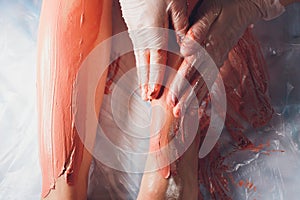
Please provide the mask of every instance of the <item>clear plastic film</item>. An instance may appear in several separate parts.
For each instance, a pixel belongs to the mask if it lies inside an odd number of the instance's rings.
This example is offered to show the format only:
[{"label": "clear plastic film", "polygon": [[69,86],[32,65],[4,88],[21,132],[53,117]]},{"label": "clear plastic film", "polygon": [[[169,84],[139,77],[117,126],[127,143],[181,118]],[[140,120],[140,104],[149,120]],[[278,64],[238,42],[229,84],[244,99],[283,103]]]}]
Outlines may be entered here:
[{"label": "clear plastic film", "polygon": [[[261,128],[247,130],[245,134],[257,147],[257,151],[253,149],[236,150],[236,146],[232,145],[229,134],[224,130],[219,142],[221,157],[225,158],[221,164],[226,167],[222,172],[227,178],[229,184],[228,191],[224,188],[225,193],[229,194],[233,199],[298,199],[300,188],[300,156],[300,140],[299,133],[300,105],[299,70],[300,43],[299,39],[300,31],[299,21],[300,17],[300,5],[296,4],[287,8],[287,12],[277,20],[270,22],[265,22],[255,25],[255,32],[260,41],[263,52],[269,69],[270,79],[270,91],[271,101],[275,111],[273,119],[265,126]],[[0,56],[1,67],[0,72],[0,133],[3,138],[0,142],[0,199],[40,199],[41,187],[41,175],[38,154],[38,142],[36,108],[35,64],[36,60],[36,37],[41,1],[0,1],[0,16],[0,45],[2,49]],[[111,105],[111,100],[118,85],[114,80],[120,80],[123,75],[135,66],[133,52],[121,57],[117,63],[119,68],[115,70],[114,65],[110,66],[108,77],[106,94],[103,101],[99,121],[107,137],[112,143],[129,152],[145,152],[148,148],[148,141],[139,144],[129,136],[141,137],[148,132],[139,132],[132,128],[132,122],[146,125],[151,117],[150,104],[142,101],[138,89],[132,96],[129,105],[124,101],[120,101],[117,117],[123,120],[118,123]],[[90,169],[88,199],[136,199],[138,194],[141,181],[142,173],[134,173],[121,171],[125,169],[136,166],[133,162],[139,162],[142,167],[146,161],[141,157],[139,161],[130,156],[121,152],[116,154],[115,160],[120,169],[114,169],[101,160],[95,157]],[[117,34],[127,29],[122,18],[117,0],[114,5],[113,33]],[[203,186],[199,179],[199,189],[206,199],[213,198],[207,188]],[[95,142],[94,152],[101,152],[100,156],[113,155],[103,151],[102,143]],[[125,44],[131,43],[128,36],[126,41],[121,41]],[[136,84],[137,80],[123,80]],[[112,57],[119,57],[112,51]],[[97,136],[96,141],[103,139]],[[119,99],[127,99],[120,95]],[[128,112],[124,107],[130,108]],[[121,92],[128,88],[124,87]]]}]

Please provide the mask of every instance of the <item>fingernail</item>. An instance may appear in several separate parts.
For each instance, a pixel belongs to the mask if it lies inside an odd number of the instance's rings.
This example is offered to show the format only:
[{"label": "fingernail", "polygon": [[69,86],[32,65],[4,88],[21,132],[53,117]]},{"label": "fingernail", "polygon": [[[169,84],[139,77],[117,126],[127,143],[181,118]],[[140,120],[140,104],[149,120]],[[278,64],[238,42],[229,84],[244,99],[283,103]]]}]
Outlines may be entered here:
[{"label": "fingernail", "polygon": [[159,84],[149,84],[148,91],[148,99],[154,99],[158,96],[159,92],[160,86]]}]

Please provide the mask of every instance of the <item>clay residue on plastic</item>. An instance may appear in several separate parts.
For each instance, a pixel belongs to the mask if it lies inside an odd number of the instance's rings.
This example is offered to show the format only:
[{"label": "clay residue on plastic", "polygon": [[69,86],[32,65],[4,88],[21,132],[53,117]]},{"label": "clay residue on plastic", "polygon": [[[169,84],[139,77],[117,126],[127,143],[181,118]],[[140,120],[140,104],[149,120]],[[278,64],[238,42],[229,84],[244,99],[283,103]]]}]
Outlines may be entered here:
[{"label": "clay residue on plastic", "polygon": [[38,44],[38,76],[37,80],[38,98],[39,125],[40,143],[40,158],[42,169],[42,196],[45,197],[55,186],[58,177],[64,175],[68,184],[75,184],[81,164],[83,151],[83,145],[74,126],[74,116],[72,110],[72,100],[73,84],[81,64],[88,54],[99,41],[99,34],[103,32],[105,35],[106,30],[99,31],[99,28],[102,23],[101,18],[104,1],[96,0],[82,1],[67,1],[54,0],[50,1],[43,1],[40,22]]},{"label": "clay residue on plastic", "polygon": [[[259,152],[271,145],[267,144],[254,145],[247,137],[244,133],[249,126],[256,127],[262,126],[269,122],[272,117],[273,113],[268,92],[268,77],[267,68],[258,43],[253,37],[250,29],[248,29],[235,47],[230,51],[228,59],[220,69],[221,75],[225,86],[227,98],[227,114],[225,123],[227,131],[230,133],[233,143],[236,147],[232,152],[226,155],[221,155],[220,145],[218,143],[209,155],[204,158],[199,160],[199,184],[204,186],[210,194],[213,199],[223,198],[230,199],[230,185],[236,185],[246,187],[246,188],[256,190],[256,188],[253,183],[241,181],[236,184],[231,174],[226,172],[230,168],[224,162],[227,157],[233,152],[246,150],[255,152]],[[210,119],[205,113],[205,108],[201,109],[202,118],[200,119],[201,129],[201,136],[203,142]],[[199,199],[205,198],[200,195]]]}]

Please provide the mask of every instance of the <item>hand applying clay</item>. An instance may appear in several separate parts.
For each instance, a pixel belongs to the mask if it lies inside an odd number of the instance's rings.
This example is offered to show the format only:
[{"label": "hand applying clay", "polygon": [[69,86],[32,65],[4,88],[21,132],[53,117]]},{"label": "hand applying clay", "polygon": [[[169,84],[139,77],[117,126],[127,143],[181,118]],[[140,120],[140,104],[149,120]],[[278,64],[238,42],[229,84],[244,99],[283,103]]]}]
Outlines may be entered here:
[{"label": "hand applying clay", "polygon": [[[193,58],[199,51],[199,45],[203,46],[218,67],[222,66],[224,61],[227,59],[228,53],[237,43],[249,25],[256,22],[261,19],[270,20],[275,18],[282,14],[285,10],[284,6],[300,0],[206,0],[198,2],[191,15],[190,27],[184,39],[181,44],[181,54],[186,57],[180,68],[178,74],[174,79],[170,87],[170,91],[173,91],[173,94],[169,94],[168,100],[168,104],[174,106],[174,116],[178,115],[182,106],[178,106],[178,103],[183,102],[187,87],[185,83],[197,83],[198,93],[203,96],[205,85],[194,72],[198,69],[198,66],[193,66]],[[181,79],[185,79],[188,81],[178,81]]]},{"label": "hand applying clay", "polygon": [[171,21],[178,37],[178,42],[183,35],[184,36],[186,32],[188,24],[187,11],[187,5],[186,0],[118,0],[120,1],[123,17],[128,27],[129,35],[133,43],[139,80],[139,84],[141,91],[142,100],[147,100],[154,99],[158,96],[162,82],[164,78],[164,74],[166,61],[166,51],[161,49],[166,49],[168,40],[167,32],[162,29],[156,29],[159,28],[169,28],[169,21]]},{"label": "hand applying clay", "polygon": [[192,55],[196,50],[198,50],[189,45],[191,40],[196,40],[199,44],[203,44],[206,49],[219,67],[221,66],[226,58],[228,53],[237,42],[249,25],[256,22],[261,19],[270,20],[275,18],[282,14],[285,10],[285,8],[279,0],[214,0],[210,1],[204,0],[201,4],[200,0],[194,11],[194,16],[191,22],[191,26],[187,33],[187,34],[181,45],[181,53],[185,56]]}]

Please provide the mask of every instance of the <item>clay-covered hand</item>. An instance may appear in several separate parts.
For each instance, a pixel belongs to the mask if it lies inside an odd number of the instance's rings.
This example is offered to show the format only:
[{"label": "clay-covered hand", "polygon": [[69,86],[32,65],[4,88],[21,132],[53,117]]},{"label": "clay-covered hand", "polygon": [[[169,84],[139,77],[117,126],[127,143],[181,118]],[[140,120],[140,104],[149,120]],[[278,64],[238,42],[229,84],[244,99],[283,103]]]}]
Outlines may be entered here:
[{"label": "clay-covered hand", "polygon": [[279,0],[204,0],[203,2],[199,1],[192,13],[193,17],[191,22],[191,26],[186,35],[186,36],[181,45],[181,52],[183,56],[188,56],[193,54],[198,49],[191,45],[191,40],[194,40],[203,45],[218,66],[221,66],[227,57],[228,53],[237,42],[249,25],[256,22],[261,19],[270,20],[275,18],[282,14],[285,10],[284,6],[280,2]]},{"label": "clay-covered hand", "polygon": [[155,99],[158,95],[163,81],[166,61],[166,51],[168,40],[167,29],[163,30],[162,28],[169,28],[169,22],[171,21],[177,34],[178,41],[185,35],[188,27],[187,6],[186,0],[119,0],[120,2],[123,17],[127,25],[130,37],[133,43],[138,74],[139,84],[141,91],[141,95],[143,100]]},{"label": "clay-covered hand", "polygon": [[[170,86],[169,92],[167,100],[169,105],[174,107],[173,112],[175,117],[179,117],[182,107],[185,105],[192,89],[200,101],[207,92],[206,84],[198,72],[207,79],[212,79],[216,78],[215,72],[211,71],[215,67],[221,67],[226,59],[230,50],[234,47],[249,25],[261,19],[270,20],[282,14],[285,10],[284,6],[280,4],[279,0],[199,0],[191,15],[191,25],[184,39],[181,44],[181,53],[185,58]],[[203,46],[206,52],[203,52]],[[215,61],[212,64],[211,60]],[[205,55],[207,52],[209,56]]]}]

